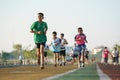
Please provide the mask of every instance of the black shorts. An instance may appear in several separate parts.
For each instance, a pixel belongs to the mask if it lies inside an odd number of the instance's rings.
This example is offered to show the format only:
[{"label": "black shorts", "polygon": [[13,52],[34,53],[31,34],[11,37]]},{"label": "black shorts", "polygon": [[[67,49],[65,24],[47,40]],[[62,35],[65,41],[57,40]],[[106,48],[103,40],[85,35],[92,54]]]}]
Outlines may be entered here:
[{"label": "black shorts", "polygon": [[45,46],[45,42],[41,42],[43,43],[34,43],[36,44],[36,48],[40,48],[40,44],[41,45]]},{"label": "black shorts", "polygon": [[59,52],[53,51],[53,53],[61,53]]},{"label": "black shorts", "polygon": [[79,56],[77,54],[72,54],[74,55],[71,57],[76,58]]},{"label": "black shorts", "polygon": [[66,50],[61,50],[60,53],[61,56],[66,56]]},{"label": "black shorts", "polygon": [[104,58],[104,62],[107,63],[108,63],[108,58]]},{"label": "black shorts", "polygon": [[44,55],[44,57],[47,57],[47,52],[45,50]]},{"label": "black shorts", "polygon": [[119,60],[118,57],[113,57],[113,62],[117,62],[118,64]]}]

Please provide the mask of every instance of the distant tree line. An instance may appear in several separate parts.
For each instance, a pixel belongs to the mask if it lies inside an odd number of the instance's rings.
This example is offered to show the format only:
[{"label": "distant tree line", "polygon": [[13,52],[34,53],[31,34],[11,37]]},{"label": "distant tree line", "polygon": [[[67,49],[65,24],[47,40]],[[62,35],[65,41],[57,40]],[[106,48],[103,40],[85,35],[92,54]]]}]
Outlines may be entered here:
[{"label": "distant tree line", "polygon": [[[0,60],[3,61],[4,61],[12,59],[19,59],[19,56],[22,55],[23,59],[32,59],[36,60],[37,59],[36,48],[34,48],[31,50],[30,50],[27,48],[23,48],[21,44],[14,44],[13,47],[14,50],[10,52],[2,51],[2,53],[0,53]],[[49,50],[47,50],[48,54],[48,56],[49,56],[53,57],[53,53]],[[29,47],[29,46],[28,45],[28,47]]]}]

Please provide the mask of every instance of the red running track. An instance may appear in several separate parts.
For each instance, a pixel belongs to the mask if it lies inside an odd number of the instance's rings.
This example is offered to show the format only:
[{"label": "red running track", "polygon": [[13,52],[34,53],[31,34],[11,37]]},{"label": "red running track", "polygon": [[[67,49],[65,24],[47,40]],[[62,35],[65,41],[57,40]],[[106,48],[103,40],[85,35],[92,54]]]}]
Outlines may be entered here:
[{"label": "red running track", "polygon": [[106,64],[108,65],[100,63],[98,64],[101,70],[106,74],[113,80],[120,80],[120,65],[118,65]]}]

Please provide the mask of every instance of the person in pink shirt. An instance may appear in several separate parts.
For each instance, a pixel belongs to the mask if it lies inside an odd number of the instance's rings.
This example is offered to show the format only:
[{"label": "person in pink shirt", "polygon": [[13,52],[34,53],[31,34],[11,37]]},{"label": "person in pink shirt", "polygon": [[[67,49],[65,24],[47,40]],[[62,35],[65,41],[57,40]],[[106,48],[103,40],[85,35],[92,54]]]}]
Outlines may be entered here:
[{"label": "person in pink shirt", "polygon": [[[75,37],[75,41],[77,46],[75,47],[78,49],[79,53],[78,56],[79,54],[78,59],[78,67],[84,67],[84,54],[86,47],[85,43],[87,43],[86,36],[83,32],[83,30],[80,26],[78,29],[78,33]],[[81,62],[81,54],[83,58],[82,57],[83,60]]]},{"label": "person in pink shirt", "polygon": [[103,54],[102,54],[104,61],[105,64],[109,63],[108,62],[108,54],[110,54],[110,53],[107,47],[104,47]]}]

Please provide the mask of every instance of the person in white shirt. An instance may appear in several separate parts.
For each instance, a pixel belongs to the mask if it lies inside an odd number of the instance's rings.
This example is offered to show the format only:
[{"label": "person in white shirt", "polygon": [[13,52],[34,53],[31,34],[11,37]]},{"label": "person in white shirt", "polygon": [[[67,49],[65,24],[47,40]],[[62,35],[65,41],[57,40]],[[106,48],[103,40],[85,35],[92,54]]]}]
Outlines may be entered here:
[{"label": "person in white shirt", "polygon": [[51,51],[53,51],[54,55],[54,65],[56,68],[59,63],[59,57],[60,49],[61,39],[57,37],[57,32],[55,30],[52,34],[52,40],[49,46],[50,46]]},{"label": "person in white shirt", "polygon": [[[68,43],[66,39],[64,38],[64,34],[62,32],[60,36],[61,42],[60,46],[61,44],[61,49],[60,54],[61,62],[60,66],[64,65],[65,67],[65,62],[66,62],[65,58],[66,54],[66,48],[65,47]],[[62,63],[63,63],[63,64],[62,65]]]},{"label": "person in white shirt", "polygon": [[114,65],[116,62],[118,65],[119,61],[119,52],[115,46],[114,49],[112,52],[113,61]]},{"label": "person in white shirt", "polygon": [[21,54],[19,57],[20,65],[24,64],[23,63]]}]

